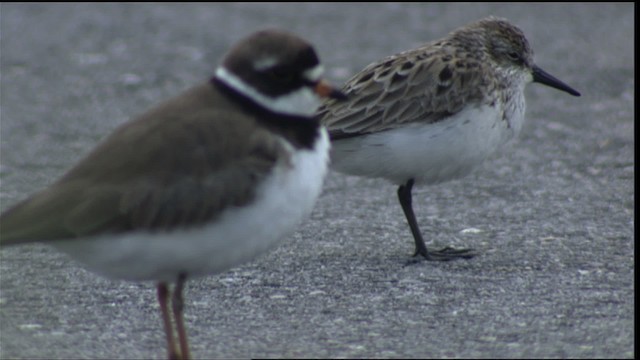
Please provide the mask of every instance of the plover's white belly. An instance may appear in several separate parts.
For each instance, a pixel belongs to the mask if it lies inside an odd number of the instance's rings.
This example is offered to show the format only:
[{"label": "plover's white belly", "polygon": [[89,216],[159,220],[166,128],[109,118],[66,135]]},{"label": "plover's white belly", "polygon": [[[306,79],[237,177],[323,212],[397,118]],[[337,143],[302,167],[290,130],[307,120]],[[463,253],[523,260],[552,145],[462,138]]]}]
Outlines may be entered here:
[{"label": "plover's white belly", "polygon": [[385,178],[397,184],[402,184],[412,177],[416,183],[433,184],[464,176],[468,174],[501,146],[519,132],[524,118],[524,103],[511,115],[508,122],[503,120],[501,107],[479,106],[469,107],[445,120],[430,124],[413,124],[387,131],[335,141],[331,153],[331,165],[333,169],[347,174],[377,178]]},{"label": "plover's white belly", "polygon": [[88,269],[107,277],[132,280],[174,281],[179,273],[184,272],[191,278],[219,272],[248,261],[276,245],[280,239],[295,228],[303,219],[309,215],[320,192],[327,169],[329,144],[327,134],[323,129],[321,140],[316,144],[315,151],[302,150],[294,153],[289,163],[282,162],[259,187],[254,202],[246,206],[227,210],[212,223],[198,228],[164,233],[134,233],[123,236],[109,236],[57,242],[56,247],[84,264]]}]

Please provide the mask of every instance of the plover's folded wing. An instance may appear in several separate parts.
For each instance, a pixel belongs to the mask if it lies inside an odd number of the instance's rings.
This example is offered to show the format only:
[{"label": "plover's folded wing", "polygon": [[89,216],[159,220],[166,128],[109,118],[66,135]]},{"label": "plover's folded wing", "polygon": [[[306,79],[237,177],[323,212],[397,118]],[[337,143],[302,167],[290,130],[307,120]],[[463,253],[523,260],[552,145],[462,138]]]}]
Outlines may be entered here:
[{"label": "plover's folded wing", "polygon": [[[270,172],[284,148],[281,142],[266,133],[265,129],[253,126],[244,118],[239,120],[234,113],[226,114],[209,110],[182,115],[179,121],[152,129],[147,125],[143,133],[137,125],[140,121],[134,121],[117,130],[58,182],[18,204],[0,217],[0,237],[2,246],[33,241],[47,241],[91,236],[95,234],[116,233],[139,230],[153,230],[197,226],[212,220],[227,208],[244,205],[254,198],[256,185]],[[146,146],[135,149],[143,137]],[[225,127],[225,137],[215,135]]]}]

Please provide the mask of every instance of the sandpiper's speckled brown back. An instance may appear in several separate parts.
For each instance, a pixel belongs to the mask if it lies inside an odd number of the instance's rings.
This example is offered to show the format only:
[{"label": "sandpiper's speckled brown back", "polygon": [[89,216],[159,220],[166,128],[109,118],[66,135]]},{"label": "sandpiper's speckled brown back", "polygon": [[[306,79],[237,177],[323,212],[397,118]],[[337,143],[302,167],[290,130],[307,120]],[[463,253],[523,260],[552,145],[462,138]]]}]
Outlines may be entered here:
[{"label": "sandpiper's speckled brown back", "polygon": [[345,83],[343,90],[351,100],[347,102],[328,101],[318,110],[318,116],[328,128],[333,140],[393,129],[413,122],[434,123],[458,112],[471,104],[492,104],[496,95],[509,96],[501,92],[495,92],[496,87],[510,86],[514,82],[524,84],[531,69],[533,53],[522,31],[506,20],[493,17],[489,17],[453,31],[445,38],[428,43],[421,47],[390,56],[368,66]]}]

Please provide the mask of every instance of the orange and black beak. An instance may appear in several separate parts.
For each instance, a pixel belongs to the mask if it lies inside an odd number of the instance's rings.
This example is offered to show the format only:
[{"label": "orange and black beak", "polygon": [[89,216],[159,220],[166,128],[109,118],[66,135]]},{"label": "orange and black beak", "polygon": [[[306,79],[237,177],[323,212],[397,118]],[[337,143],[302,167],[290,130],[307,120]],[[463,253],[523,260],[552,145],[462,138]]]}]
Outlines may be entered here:
[{"label": "orange and black beak", "polygon": [[321,97],[326,98],[331,98],[343,101],[349,98],[342,92],[338,90],[331,85],[326,81],[321,79],[316,83],[314,87],[314,91]]}]

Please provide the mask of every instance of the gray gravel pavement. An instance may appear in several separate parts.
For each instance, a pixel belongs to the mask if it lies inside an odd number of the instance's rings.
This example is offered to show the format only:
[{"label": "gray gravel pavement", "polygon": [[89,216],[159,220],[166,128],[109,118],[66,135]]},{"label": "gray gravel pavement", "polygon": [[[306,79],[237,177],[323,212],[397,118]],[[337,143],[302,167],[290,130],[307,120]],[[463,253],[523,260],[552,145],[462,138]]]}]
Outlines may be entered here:
[{"label": "gray gravel pavement", "polygon": [[[429,246],[474,247],[481,255],[471,260],[444,263],[412,262],[413,242],[391,183],[330,173],[313,214],[280,248],[249,264],[218,275],[188,283],[186,314],[193,355],[205,358],[272,357],[509,357],[634,358],[634,9],[632,4],[344,4],[73,4],[69,5],[7,4],[0,5],[0,206],[1,210],[51,183],[118,124],[209,76],[222,53],[239,38],[268,25],[292,30],[316,44],[330,79],[338,84],[374,60],[442,36],[457,27],[491,14],[506,17],[524,30],[536,52],[537,64],[584,94],[579,99],[535,83],[527,89],[527,119],[520,139],[466,179],[414,190],[414,207]],[[3,249],[0,253],[0,358],[164,358],[165,352],[161,323],[153,285],[111,281],[86,271],[51,248],[37,244]]]}]

